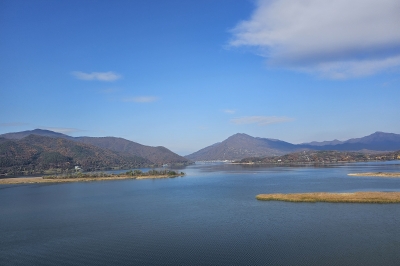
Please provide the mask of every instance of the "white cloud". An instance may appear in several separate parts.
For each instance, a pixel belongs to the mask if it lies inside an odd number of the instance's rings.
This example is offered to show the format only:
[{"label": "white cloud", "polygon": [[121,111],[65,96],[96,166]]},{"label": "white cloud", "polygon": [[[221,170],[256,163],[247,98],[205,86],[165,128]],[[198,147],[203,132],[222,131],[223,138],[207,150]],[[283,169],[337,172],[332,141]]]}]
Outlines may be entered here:
[{"label": "white cloud", "polygon": [[234,36],[230,43],[232,47],[251,46],[259,48],[259,52],[262,56],[267,57],[270,65],[305,71],[316,72],[325,77],[334,78],[346,78],[370,75],[388,69],[400,66],[400,0],[337,0],[333,1],[313,0],[259,0],[255,11],[249,20],[240,22],[232,31]]},{"label": "white cloud", "polygon": [[96,72],[86,73],[78,71],[75,71],[71,74],[76,77],[75,78],[83,80],[89,80],[108,81],[113,81],[117,80],[121,78],[121,75],[111,71],[107,72]]},{"label": "white cloud", "polygon": [[126,98],[122,100],[125,102],[131,102],[144,103],[148,103],[153,102],[158,100],[158,98],[157,97],[149,96],[139,96],[141,97]]},{"label": "white cloud", "polygon": [[236,113],[236,111],[231,109],[227,109],[223,110],[223,112],[228,114],[232,114]]},{"label": "white cloud", "polygon": [[78,129],[74,128],[68,128],[52,127],[43,127],[43,129],[49,130],[60,133],[67,134],[83,131],[83,130]]},{"label": "white cloud", "polygon": [[283,123],[293,121],[293,119],[288,117],[265,116],[246,116],[244,117],[239,117],[231,120],[231,122],[238,125],[247,124],[257,124],[260,126],[271,125],[269,124]]}]

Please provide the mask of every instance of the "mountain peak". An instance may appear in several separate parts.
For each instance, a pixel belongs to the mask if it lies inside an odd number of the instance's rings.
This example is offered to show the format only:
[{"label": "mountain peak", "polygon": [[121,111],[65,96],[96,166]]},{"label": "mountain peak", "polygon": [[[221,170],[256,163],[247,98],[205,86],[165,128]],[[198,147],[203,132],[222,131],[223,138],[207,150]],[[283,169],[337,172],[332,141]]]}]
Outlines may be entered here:
[{"label": "mountain peak", "polygon": [[228,138],[237,137],[252,137],[250,135],[243,133],[237,133],[233,135]]},{"label": "mountain peak", "polygon": [[209,146],[189,155],[185,156],[187,158],[191,160],[199,161],[203,160],[207,161],[212,160],[233,160],[242,159],[248,157],[270,156],[277,155],[281,155],[286,153],[286,151],[298,150],[296,146],[292,144],[278,140],[272,140],[264,138],[253,137],[244,133],[236,133],[223,141]]},{"label": "mountain peak", "polygon": [[383,151],[391,151],[400,149],[400,134],[388,133],[378,131],[370,135],[360,138],[356,138],[345,141],[340,141],[336,139],[332,141],[313,142],[296,145],[276,139],[253,137],[243,133],[238,133],[231,136],[222,142],[216,143],[184,157],[191,160],[198,161],[223,160],[233,160],[242,159],[248,157],[260,157],[280,155],[298,151],[309,150],[329,150],[352,151],[366,150]]}]

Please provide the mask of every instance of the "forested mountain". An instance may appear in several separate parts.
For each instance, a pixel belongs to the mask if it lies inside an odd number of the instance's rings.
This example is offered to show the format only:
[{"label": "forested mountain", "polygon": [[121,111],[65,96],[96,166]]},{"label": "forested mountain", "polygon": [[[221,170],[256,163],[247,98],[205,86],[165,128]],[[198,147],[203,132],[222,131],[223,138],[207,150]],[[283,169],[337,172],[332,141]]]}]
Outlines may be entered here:
[{"label": "forested mountain", "polygon": [[43,173],[48,170],[55,170],[62,171],[74,169],[75,166],[79,166],[87,171],[100,170],[114,167],[123,168],[134,168],[141,167],[152,164],[152,162],[142,157],[129,155],[123,155],[113,151],[99,148],[95,146],[77,142],[61,138],[57,138],[35,135],[30,135],[21,139],[8,139],[2,138],[0,141],[0,174],[36,174]]},{"label": "forested mountain", "polygon": [[214,144],[184,157],[194,161],[199,161],[203,160],[207,161],[212,160],[233,160],[242,159],[248,157],[256,157],[280,155],[302,149],[291,143],[278,140],[262,138],[256,138],[242,133],[238,133],[219,143]]},{"label": "forested mountain", "polygon": [[8,133],[0,135],[0,137],[2,137],[8,139],[21,139],[26,137],[30,135],[34,135],[45,136],[55,138],[62,138],[71,140],[75,139],[73,137],[60,133],[48,130],[40,129],[35,129],[33,130],[32,130],[17,132]]},{"label": "forested mountain", "polygon": [[161,146],[157,147],[153,147],[144,145],[121,138],[111,137],[73,137],[63,134],[47,130],[36,129],[29,131],[17,132],[0,135],[0,138],[13,139],[21,139],[31,134],[35,135],[44,136],[55,138],[60,138],[88,144],[104,149],[106,149],[123,154],[127,156],[135,156],[144,158],[154,165],[173,164],[189,164],[190,160],[176,154],[166,148]]},{"label": "forested mountain", "polygon": [[372,134],[361,138],[356,138],[343,141],[336,140],[330,141],[305,143],[301,144],[293,144],[279,140],[253,137],[245,134],[236,134],[221,142],[212,145],[184,157],[194,161],[227,160],[238,160],[250,157],[261,157],[282,155],[298,151],[311,150],[317,150],[356,151],[368,152],[369,151],[393,151],[400,150],[400,134],[376,132]]},{"label": "forested mountain", "polygon": [[184,164],[189,163],[189,160],[172,152],[166,148],[161,146],[155,147],[147,146],[121,138],[111,137],[79,137],[74,140],[84,143],[93,145],[102,148],[107,149],[125,154],[139,156],[147,159],[155,164],[161,165],[171,163],[173,164],[184,163]]}]

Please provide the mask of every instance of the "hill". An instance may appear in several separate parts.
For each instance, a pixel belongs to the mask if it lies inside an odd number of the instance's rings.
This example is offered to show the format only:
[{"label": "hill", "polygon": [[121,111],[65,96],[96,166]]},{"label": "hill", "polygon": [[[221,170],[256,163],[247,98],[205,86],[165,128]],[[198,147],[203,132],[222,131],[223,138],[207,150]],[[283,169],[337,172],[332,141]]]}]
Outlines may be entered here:
[{"label": "hill", "polygon": [[350,139],[337,144],[333,144],[328,142],[324,145],[319,145],[317,148],[315,145],[303,144],[304,147],[310,148],[318,150],[327,150],[350,151],[360,151],[364,150],[375,151],[391,151],[400,150],[400,134],[388,133],[380,132],[376,132],[372,134],[364,137]]},{"label": "hill", "polygon": [[190,164],[191,161],[177,154],[162,146],[154,147],[144,145],[131,141],[122,138],[110,137],[72,137],[64,134],[42,129],[36,129],[34,130],[26,131],[2,134],[0,138],[19,140],[24,138],[31,134],[34,135],[56,138],[60,138],[92,145],[104,149],[106,149],[123,154],[127,156],[132,156],[141,157],[149,161],[152,165],[175,164]]},{"label": "hill", "polygon": [[299,151],[315,150],[326,151],[330,150],[343,151],[372,152],[380,152],[400,150],[400,135],[392,133],[376,132],[372,134],[361,138],[356,138],[343,141],[336,140],[330,141],[305,143],[301,144],[293,144],[279,140],[253,137],[245,134],[236,134],[221,142],[212,145],[202,149],[185,157],[191,160],[196,161],[227,160],[238,160],[250,157],[256,157],[277,156]]},{"label": "hill", "polygon": [[113,151],[99,148],[95,146],[61,138],[54,138],[45,136],[33,135],[29,135],[21,139],[2,139],[0,142],[0,174],[40,174],[50,170],[53,171],[64,171],[74,169],[75,166],[79,166],[88,171],[115,168],[133,168],[142,167],[153,163],[143,157],[123,155]]},{"label": "hill", "polygon": [[217,160],[236,160],[248,157],[256,157],[280,155],[302,149],[302,148],[290,143],[278,140],[263,138],[256,138],[242,133],[238,133],[219,143],[214,144],[189,155],[185,156],[188,159],[195,161],[199,161],[206,160],[204,161]]},{"label": "hill", "polygon": [[146,146],[138,143],[127,140],[122,138],[110,137],[79,137],[75,140],[80,142],[93,145],[101,148],[119,152],[123,154],[140,156],[158,165],[167,164],[185,164],[189,163],[189,160],[185,158],[174,153],[166,148],[161,146],[157,147]]},{"label": "hill", "polygon": [[35,129],[33,130],[32,130],[17,132],[8,133],[0,135],[0,137],[8,139],[13,139],[18,140],[26,137],[30,135],[36,135],[49,137],[56,138],[62,138],[71,140],[75,139],[73,137],[60,133],[48,130],[39,129]]}]

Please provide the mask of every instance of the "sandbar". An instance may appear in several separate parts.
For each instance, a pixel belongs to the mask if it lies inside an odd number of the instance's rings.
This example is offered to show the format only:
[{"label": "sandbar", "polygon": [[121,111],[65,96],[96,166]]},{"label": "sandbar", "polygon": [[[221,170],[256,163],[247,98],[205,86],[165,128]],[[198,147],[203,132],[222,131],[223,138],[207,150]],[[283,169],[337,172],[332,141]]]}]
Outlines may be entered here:
[{"label": "sandbar", "polygon": [[102,181],[109,180],[137,179],[152,179],[171,178],[176,177],[182,175],[175,175],[171,176],[171,175],[137,176],[122,175],[118,175],[118,176],[96,177],[72,178],[54,178],[32,177],[28,177],[8,178],[4,178],[0,179],[0,184],[22,184],[45,183],[58,183],[79,182]]},{"label": "sandbar", "polygon": [[260,194],[255,197],[259,200],[270,201],[275,201],[298,202],[319,202],[342,203],[400,203],[400,192],[364,192],[342,193],[313,192],[315,193],[308,193],[274,194]]},{"label": "sandbar", "polygon": [[400,173],[398,172],[368,172],[364,173],[350,173],[347,175],[352,176],[367,176],[378,177],[395,178],[400,178]]}]

